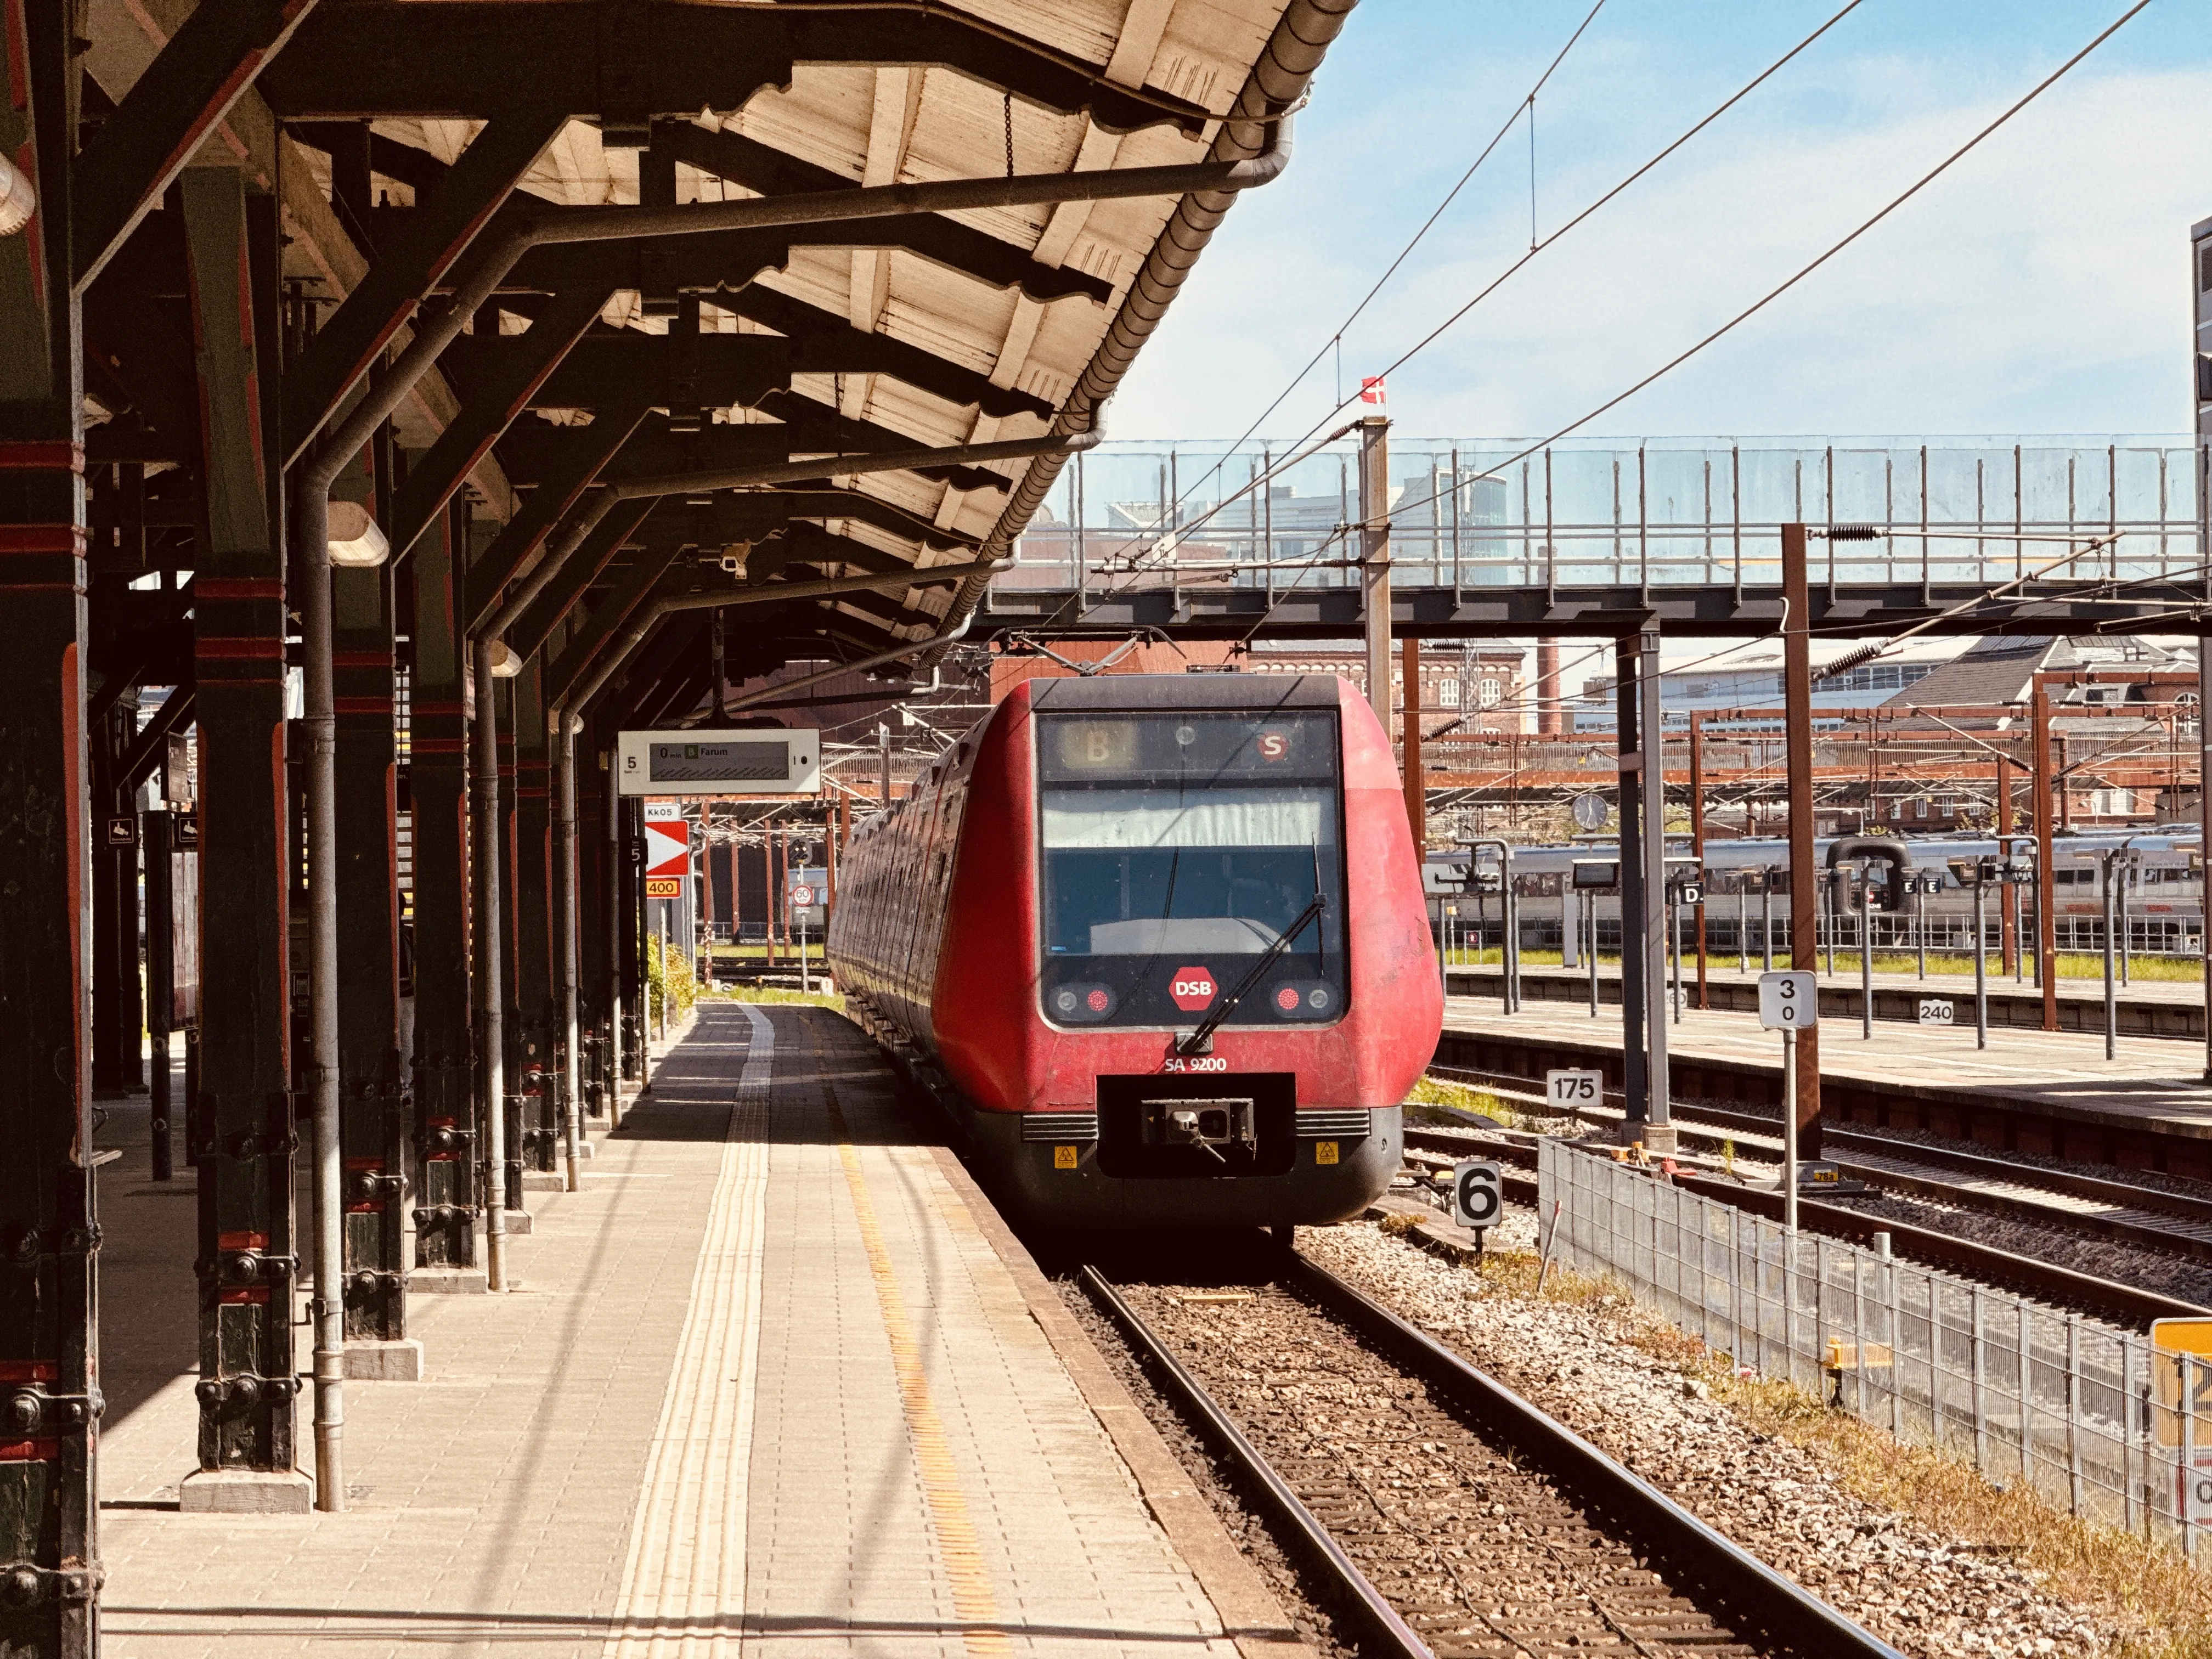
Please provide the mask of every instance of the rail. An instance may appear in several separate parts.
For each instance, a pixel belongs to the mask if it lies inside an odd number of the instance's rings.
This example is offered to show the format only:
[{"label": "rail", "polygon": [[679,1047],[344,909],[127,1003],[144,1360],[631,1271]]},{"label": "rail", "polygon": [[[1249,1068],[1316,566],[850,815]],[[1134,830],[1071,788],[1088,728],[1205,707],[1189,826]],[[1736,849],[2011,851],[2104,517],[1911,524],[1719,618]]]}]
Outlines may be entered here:
[{"label": "rail", "polygon": [[[1758,1626],[1778,1651],[1895,1658],[1895,1650],[1711,1527],[1596,1447],[1342,1279],[1294,1252],[1288,1254],[1279,1280],[1350,1329],[1376,1354],[1425,1384],[1475,1431],[1522,1468],[1534,1471],[1694,1583],[1703,1595]],[[1431,1650],[1378,1592],[1162,1339],[1095,1267],[1085,1267],[1082,1282],[1118,1325],[1170,1380],[1176,1397],[1212,1441],[1243,1468],[1310,1555],[1328,1565],[1352,1607],[1389,1652],[1428,1656]]]}]

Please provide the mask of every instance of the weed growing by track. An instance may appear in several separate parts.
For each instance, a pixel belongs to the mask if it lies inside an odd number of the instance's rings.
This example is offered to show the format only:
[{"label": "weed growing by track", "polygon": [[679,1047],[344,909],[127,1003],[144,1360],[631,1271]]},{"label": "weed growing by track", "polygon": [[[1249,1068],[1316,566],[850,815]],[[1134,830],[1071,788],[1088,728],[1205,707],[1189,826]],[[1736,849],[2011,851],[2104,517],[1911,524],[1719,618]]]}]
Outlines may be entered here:
[{"label": "weed growing by track", "polygon": [[760,1005],[801,1005],[824,1007],[842,1015],[846,1009],[846,1000],[841,994],[798,991],[773,987],[741,986],[731,988],[702,992],[702,996],[716,1000]]}]

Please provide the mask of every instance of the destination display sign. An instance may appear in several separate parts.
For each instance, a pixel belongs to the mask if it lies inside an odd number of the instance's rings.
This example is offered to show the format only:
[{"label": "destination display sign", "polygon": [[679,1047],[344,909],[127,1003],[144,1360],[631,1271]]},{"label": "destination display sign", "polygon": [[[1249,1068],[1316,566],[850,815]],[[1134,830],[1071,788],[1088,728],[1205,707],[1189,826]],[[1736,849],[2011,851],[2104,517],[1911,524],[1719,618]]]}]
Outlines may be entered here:
[{"label": "destination display sign", "polygon": [[624,796],[812,794],[819,790],[819,736],[812,729],[765,729],[739,731],[632,731],[620,733],[617,749],[617,787]]}]

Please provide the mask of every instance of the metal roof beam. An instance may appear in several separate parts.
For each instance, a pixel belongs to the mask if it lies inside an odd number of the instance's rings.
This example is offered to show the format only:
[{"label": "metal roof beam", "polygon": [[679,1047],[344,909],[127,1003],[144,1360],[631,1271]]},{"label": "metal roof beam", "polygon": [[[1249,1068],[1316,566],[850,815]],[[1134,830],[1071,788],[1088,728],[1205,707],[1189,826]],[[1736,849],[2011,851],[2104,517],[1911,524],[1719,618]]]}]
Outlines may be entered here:
[{"label": "metal roof beam", "polygon": [[496,605],[501,590],[533,559],[550,535],[646,421],[649,410],[642,403],[604,412],[586,428],[546,428],[545,465],[537,475],[538,487],[530,492],[521,510],[507,524],[468,571],[460,632],[471,635]]},{"label": "metal roof beam", "polygon": [[[685,507],[667,515],[664,498],[644,498],[619,504],[583,539],[560,574],[527,608],[507,635],[509,647],[526,659],[539,647],[562,617],[597,584],[619,548],[641,543],[662,550],[751,540],[756,548],[747,572],[756,580],[787,572],[793,566],[850,565],[871,574],[862,578],[834,578],[873,586],[887,577],[907,582],[916,580],[912,564],[896,555],[832,532],[793,514],[803,509],[818,517],[860,519],[899,533],[909,533],[908,517],[892,506],[848,492],[763,492],[718,495],[712,508]],[[966,556],[971,545],[927,526],[916,533],[930,549]],[[648,521],[657,514],[692,520],[705,517],[704,534],[696,521],[668,526],[656,533]]]},{"label": "metal roof beam", "polygon": [[854,490],[799,489],[763,492],[737,498],[774,502],[793,523],[813,520],[850,520],[861,522],[932,550],[967,555],[979,544],[980,539],[938,527],[934,523],[886,501]]},{"label": "metal roof beam", "polygon": [[820,342],[832,359],[865,342],[865,355],[876,360],[876,368],[846,371],[884,374],[957,405],[972,405],[999,419],[1026,412],[1049,420],[1057,410],[1054,404],[1028,393],[993,386],[987,376],[961,368],[917,346],[879,334],[869,334],[853,327],[848,319],[756,282],[738,292],[715,295],[714,304],[800,342]]},{"label": "metal roof beam", "polygon": [[[1013,246],[958,222],[932,216],[881,222],[883,227],[897,226],[894,239],[919,256],[1003,286],[1017,286],[1038,302],[1078,295],[1103,305],[1111,299],[1113,285],[1078,269],[1042,264]],[[859,189],[860,183],[731,131],[712,131],[687,119],[655,122],[652,149],[764,196]]]},{"label": "metal roof beam", "polygon": [[315,0],[226,0],[226,3],[202,5],[187,17],[126,94],[120,106],[75,160],[72,211],[76,285],[81,293],[174,180],[205,136],[226,116],[308,16]]},{"label": "metal roof beam", "polygon": [[262,76],[262,93],[281,117],[295,119],[372,118],[392,116],[479,119],[551,108],[637,133],[654,117],[739,108],[760,91],[789,87],[798,64],[943,66],[1061,114],[1084,113],[1100,128],[1117,134],[1171,123],[1195,137],[1211,119],[1205,108],[1161,90],[1117,87],[1094,66],[978,18],[911,0],[869,4],[706,6],[662,0],[449,0],[430,9],[404,0],[351,0],[319,10],[294,37],[296,48]]},{"label": "metal roof beam", "polygon": [[[564,563],[611,507],[624,500],[744,488],[808,478],[813,461],[734,468],[719,472],[690,472],[670,477],[638,478],[610,483],[531,570],[510,586],[499,608],[483,624],[480,635],[500,636],[561,573]],[[845,454],[833,458],[832,469],[840,472],[917,471],[939,459],[961,462],[1033,458],[1040,453],[1095,447],[1102,434],[1096,431],[1062,438],[1020,440],[944,449],[911,450],[864,455]]]},{"label": "metal roof beam", "polygon": [[[569,691],[582,674],[588,672],[611,641],[659,583],[679,556],[680,548],[672,544],[664,549],[649,551],[633,561],[617,578],[607,598],[592,609],[580,630],[574,631],[555,661],[545,668],[542,681],[543,702],[550,708],[568,702]],[[687,570],[681,579],[687,586],[690,576]]]},{"label": "metal roof beam", "polygon": [[[758,334],[702,333],[689,342],[674,333],[652,334],[632,329],[599,328],[586,333],[531,397],[533,407],[597,408],[603,399],[652,392],[647,401],[670,408],[672,379],[679,366],[697,374],[699,403],[710,408],[752,404],[798,374],[884,374],[915,386],[916,389],[1001,419],[1024,414],[1048,419],[1054,406],[1032,395],[993,386],[986,377],[932,357],[927,386],[908,377],[918,352],[884,336],[865,334],[817,312],[831,325],[793,337]],[[455,341],[440,360],[441,367],[462,387],[475,387],[524,351],[525,336],[469,336]],[[713,301],[733,310],[726,295]]]},{"label": "metal roof beam", "polygon": [[173,309],[160,302],[136,263],[114,261],[88,289],[83,304],[83,353],[88,389],[104,389],[103,381],[127,398],[113,410],[118,415],[135,413],[151,432],[126,421],[111,421],[89,429],[85,437],[88,461],[130,459],[168,459],[197,471],[201,460],[199,392],[194,347],[188,333],[175,324]]},{"label": "metal roof beam", "polygon": [[[729,593],[668,592],[635,607],[620,640],[609,647],[595,647],[592,664],[564,675],[558,667],[547,678],[546,706],[580,709],[630,660],[654,630],[672,615],[744,603],[779,601],[800,598],[863,593],[893,579],[902,586],[954,583],[974,578],[984,569],[981,562],[969,562],[895,578],[859,579],[799,586],[787,592],[780,583],[732,590]],[[937,641],[926,640],[897,644],[888,650],[775,689],[794,689],[927,648]],[[937,629],[939,619],[915,612],[911,623]],[[555,674],[560,678],[560,692],[551,690]],[[756,699],[749,697],[732,706],[739,707]]]},{"label": "metal roof beam", "polygon": [[394,561],[405,557],[418,537],[434,523],[452,496],[558,368],[611,297],[611,292],[581,289],[558,297],[523,335],[512,337],[519,349],[501,357],[497,368],[471,385],[457,385],[464,398],[463,406],[428,454],[410,469],[390,509],[388,537]]},{"label": "metal roof beam", "polygon": [[[618,504],[591,531],[558,574],[522,613],[506,637],[510,649],[526,660],[540,649],[556,625],[597,583],[620,550],[633,544],[645,521],[660,504],[656,499],[645,498]],[[680,554],[683,544],[678,540],[675,550]]]},{"label": "metal roof beam", "polygon": [[[690,240],[605,238],[541,246],[524,254],[498,285],[507,291],[554,291],[583,283],[614,281],[620,286],[646,287],[650,260],[650,283],[659,290],[696,291],[722,304],[716,293],[739,289],[762,272],[787,266],[793,246],[837,249],[867,247],[908,252],[966,277],[1000,289],[1028,291],[1060,274],[1014,246],[986,237],[963,241],[944,235],[957,222],[925,212],[791,221],[771,228],[702,229],[690,233]],[[858,190],[848,185],[833,191],[812,193],[809,198],[833,202]],[[386,209],[375,215],[379,224],[402,218],[417,210]],[[513,213],[518,223],[530,210],[518,204]],[[681,209],[638,210],[665,212],[693,210],[694,204]]]},{"label": "metal roof beam", "polygon": [[287,465],[298,459],[436,283],[460,258],[563,124],[562,118],[527,111],[495,120],[474,139],[416,216],[380,238],[381,252],[367,273],[284,374],[283,457]]},{"label": "metal roof beam", "polygon": [[[795,418],[783,421],[711,425],[696,433],[672,433],[657,421],[639,432],[622,451],[617,470],[606,475],[609,483],[769,463],[810,453],[854,456],[915,451],[915,440],[872,423],[836,420],[825,407],[794,398],[786,406]],[[546,475],[547,453],[563,428],[547,428],[543,434],[520,424],[511,430],[501,453],[513,476],[523,483]],[[920,475],[966,490],[993,489],[1003,494],[1012,487],[1005,475],[974,465],[927,464],[911,469]],[[793,481],[827,480],[838,468],[825,459],[817,472],[800,476]]]}]

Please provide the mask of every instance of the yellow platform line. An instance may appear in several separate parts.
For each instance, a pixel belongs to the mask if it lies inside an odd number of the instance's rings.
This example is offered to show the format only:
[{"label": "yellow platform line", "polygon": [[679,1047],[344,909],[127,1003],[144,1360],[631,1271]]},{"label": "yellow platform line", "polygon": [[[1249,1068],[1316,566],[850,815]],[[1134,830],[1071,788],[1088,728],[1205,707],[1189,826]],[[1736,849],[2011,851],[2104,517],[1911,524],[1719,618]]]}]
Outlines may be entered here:
[{"label": "yellow platform line", "polygon": [[892,1354],[898,1389],[934,1533],[969,1654],[1011,1654],[1012,1644],[1003,1629],[975,1531],[945,1432],[927,1384],[922,1358],[855,1146],[852,1143],[835,1089],[824,1083],[830,1119]]}]

